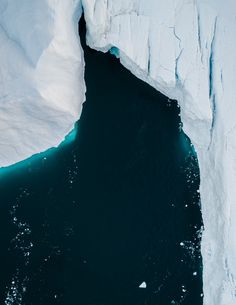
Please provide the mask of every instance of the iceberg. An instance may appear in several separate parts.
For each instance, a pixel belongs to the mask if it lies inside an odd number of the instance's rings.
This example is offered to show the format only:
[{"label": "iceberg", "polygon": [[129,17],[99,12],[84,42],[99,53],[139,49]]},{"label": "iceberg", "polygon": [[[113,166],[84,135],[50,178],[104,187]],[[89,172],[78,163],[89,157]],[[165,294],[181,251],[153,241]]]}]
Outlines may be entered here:
[{"label": "iceberg", "polygon": [[73,130],[74,126],[80,115],[82,108],[82,104],[85,99],[84,66],[83,52],[78,37],[78,21],[82,12],[80,0],[61,0],[57,1],[49,0],[32,1],[26,0],[0,0],[0,7],[0,131],[0,167],[5,167],[18,162],[52,147],[56,147],[64,140],[65,136]]},{"label": "iceberg", "polygon": [[204,305],[236,305],[236,299],[236,187],[236,105],[235,101],[236,91],[235,83],[236,79],[236,0],[204,0],[113,0],[42,0],[38,1],[22,0],[1,0],[0,5],[0,151],[0,167],[8,166],[49,148],[57,146],[73,128],[80,116],[85,95],[83,52],[78,37],[77,24],[83,9],[87,27],[87,43],[91,48],[105,52],[109,51],[119,58],[121,63],[135,75],[172,99],[176,99],[180,105],[183,130],[190,138],[197,154],[200,170],[200,186],[201,206],[204,225],[201,247],[203,262]]},{"label": "iceberg", "polygon": [[87,42],[91,48],[105,52],[114,48],[119,50],[120,62],[134,74],[170,98],[178,101],[181,111],[181,117],[184,132],[189,136],[197,153],[200,170],[200,185],[201,205],[204,227],[202,235],[201,249],[203,260],[203,279],[204,305],[236,305],[236,299],[236,150],[236,105],[235,101],[236,91],[236,39],[236,0],[223,1],[219,0],[193,0],[189,1],[179,0],[83,0],[87,30]]}]

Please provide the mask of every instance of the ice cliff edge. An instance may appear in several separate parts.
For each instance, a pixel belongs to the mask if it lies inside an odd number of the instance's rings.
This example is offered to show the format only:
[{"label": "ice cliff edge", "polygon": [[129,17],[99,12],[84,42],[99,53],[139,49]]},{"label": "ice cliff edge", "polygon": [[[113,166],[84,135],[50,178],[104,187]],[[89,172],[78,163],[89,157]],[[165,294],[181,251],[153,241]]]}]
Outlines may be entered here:
[{"label": "ice cliff edge", "polygon": [[106,51],[113,47],[118,48],[121,63],[137,76],[171,98],[177,99],[181,107],[181,117],[185,133],[189,136],[197,152],[200,169],[201,181],[200,190],[204,230],[202,238],[204,305],[236,305],[236,299],[236,170],[236,85],[236,0],[203,0],[80,0],[20,0],[0,0],[0,131],[0,166],[7,166],[60,143],[80,116],[85,89],[83,77],[84,62],[77,32],[77,23],[83,6],[88,30],[87,42],[94,49]]}]

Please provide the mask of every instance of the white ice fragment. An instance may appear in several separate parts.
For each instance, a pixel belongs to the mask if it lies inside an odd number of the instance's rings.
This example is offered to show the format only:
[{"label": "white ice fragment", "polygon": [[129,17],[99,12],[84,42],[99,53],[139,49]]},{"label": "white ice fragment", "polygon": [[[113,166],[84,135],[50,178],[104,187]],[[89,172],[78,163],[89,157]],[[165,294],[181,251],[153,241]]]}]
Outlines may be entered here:
[{"label": "white ice fragment", "polygon": [[144,289],[147,288],[147,285],[145,281],[143,282],[139,285],[139,289],[140,288]]}]

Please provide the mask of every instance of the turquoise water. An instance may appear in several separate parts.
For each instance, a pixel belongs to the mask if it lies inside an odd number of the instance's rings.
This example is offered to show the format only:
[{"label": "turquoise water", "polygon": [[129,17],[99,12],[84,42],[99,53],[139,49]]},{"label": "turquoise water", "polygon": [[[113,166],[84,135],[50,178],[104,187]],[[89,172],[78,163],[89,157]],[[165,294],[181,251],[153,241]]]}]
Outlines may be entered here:
[{"label": "turquoise water", "polygon": [[74,142],[76,138],[78,131],[78,122],[74,127],[72,131],[69,133],[58,147],[54,147],[47,150],[47,151],[36,154],[25,160],[23,160],[17,163],[7,167],[0,168],[0,179],[8,179],[9,175],[11,174],[15,175],[17,171],[18,172],[20,173],[23,171],[27,168],[31,168],[31,166],[35,166],[36,164],[42,160],[46,160],[48,156],[49,156],[55,153],[57,149],[59,149],[64,146]]},{"label": "turquoise water", "polygon": [[[202,305],[201,260],[199,250],[199,231],[202,225],[198,198],[199,174],[196,157],[191,148],[189,141],[180,130],[179,109],[175,102],[169,103],[165,97],[129,73],[114,56],[97,52],[85,47],[86,65],[87,101],[84,105],[82,116],[75,129],[74,140],[65,143],[58,148],[32,158],[0,174],[0,236],[1,244],[0,271],[0,303],[10,305],[55,305],[171,305],[175,304],[192,305]],[[140,289],[139,285],[144,281],[148,284],[146,289]]]}]

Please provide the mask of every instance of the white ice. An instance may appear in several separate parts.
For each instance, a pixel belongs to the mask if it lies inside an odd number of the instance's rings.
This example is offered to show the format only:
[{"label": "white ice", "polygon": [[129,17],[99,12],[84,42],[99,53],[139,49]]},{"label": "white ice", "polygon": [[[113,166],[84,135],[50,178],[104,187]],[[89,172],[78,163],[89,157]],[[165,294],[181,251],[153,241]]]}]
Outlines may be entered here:
[{"label": "white ice", "polygon": [[81,14],[81,4],[79,0],[0,0],[0,135],[0,167],[4,167],[22,160],[32,155],[46,150],[51,147],[57,147],[74,127],[74,124],[80,116],[85,93],[84,76],[84,63],[83,54],[78,37],[78,20]]},{"label": "white ice", "polygon": [[181,117],[185,133],[189,136],[195,147],[199,161],[201,181],[200,190],[204,229],[202,239],[204,298],[204,305],[236,305],[236,135],[236,0],[230,0],[61,0],[0,0],[0,166],[7,166],[60,143],[71,129],[80,115],[85,89],[83,77],[84,63],[77,32],[77,22],[81,14],[81,1],[83,6],[88,29],[87,42],[94,49],[106,51],[114,47],[123,65],[129,69],[132,73],[169,97],[177,99],[181,108]]},{"label": "white ice", "polygon": [[147,288],[147,286],[146,282],[142,282],[139,286],[139,288],[143,289]]}]

